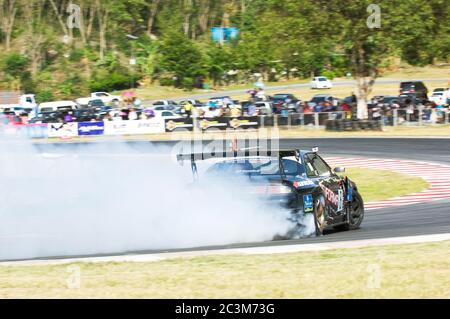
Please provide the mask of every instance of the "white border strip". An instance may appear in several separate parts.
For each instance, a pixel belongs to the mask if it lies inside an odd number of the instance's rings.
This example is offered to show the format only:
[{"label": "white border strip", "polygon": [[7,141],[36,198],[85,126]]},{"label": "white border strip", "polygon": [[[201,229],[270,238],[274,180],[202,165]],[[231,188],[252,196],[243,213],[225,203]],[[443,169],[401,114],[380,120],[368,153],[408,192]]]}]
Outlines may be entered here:
[{"label": "white border strip", "polygon": [[450,240],[450,233],[444,233],[442,234],[437,234],[413,236],[372,239],[357,240],[333,242],[274,246],[256,247],[227,249],[195,251],[153,254],[95,257],[60,259],[38,260],[15,261],[9,262],[0,262],[0,266],[27,266],[50,265],[56,265],[74,263],[130,262],[155,262],[169,259],[180,258],[189,258],[205,256],[236,255],[253,255],[276,254],[321,251],[340,249],[345,249],[391,245],[397,245],[438,242]]}]

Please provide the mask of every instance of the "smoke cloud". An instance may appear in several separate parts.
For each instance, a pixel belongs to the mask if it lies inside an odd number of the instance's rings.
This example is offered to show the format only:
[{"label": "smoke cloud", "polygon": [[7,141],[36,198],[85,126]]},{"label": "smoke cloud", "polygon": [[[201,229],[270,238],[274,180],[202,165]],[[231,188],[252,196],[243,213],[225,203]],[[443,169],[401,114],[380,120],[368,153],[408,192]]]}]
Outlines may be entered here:
[{"label": "smoke cloud", "polygon": [[144,151],[122,143],[110,143],[82,146],[45,148],[43,152],[27,140],[9,140],[0,140],[0,260],[23,259],[42,257],[121,253],[145,250],[183,248],[249,242],[270,241],[276,234],[285,234],[292,225],[287,219],[289,213],[267,207],[264,203],[232,191],[237,186],[226,181],[194,185],[189,165],[180,166],[170,157],[171,148],[151,145]]}]

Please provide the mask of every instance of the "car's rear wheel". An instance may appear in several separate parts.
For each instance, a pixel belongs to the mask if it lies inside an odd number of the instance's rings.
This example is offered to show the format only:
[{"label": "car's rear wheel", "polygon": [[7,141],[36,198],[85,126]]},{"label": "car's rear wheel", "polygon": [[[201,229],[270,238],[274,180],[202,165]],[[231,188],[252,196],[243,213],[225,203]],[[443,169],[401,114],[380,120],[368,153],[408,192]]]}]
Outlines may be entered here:
[{"label": "car's rear wheel", "polygon": [[350,211],[347,217],[347,223],[343,225],[336,227],[337,229],[342,230],[351,230],[358,229],[360,226],[364,218],[364,205],[363,200],[361,196],[358,192],[354,191],[352,201],[350,205]]},{"label": "car's rear wheel", "polygon": [[325,220],[325,209],[323,197],[320,195],[314,199],[314,220],[315,224],[316,236],[320,236],[322,235],[325,228],[326,223]]}]

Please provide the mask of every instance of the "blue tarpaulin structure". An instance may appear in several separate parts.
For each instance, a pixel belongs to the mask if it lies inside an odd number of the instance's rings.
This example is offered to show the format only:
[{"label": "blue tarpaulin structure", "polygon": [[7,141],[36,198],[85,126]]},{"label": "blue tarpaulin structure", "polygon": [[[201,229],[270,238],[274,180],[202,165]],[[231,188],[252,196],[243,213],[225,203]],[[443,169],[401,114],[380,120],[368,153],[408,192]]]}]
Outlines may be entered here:
[{"label": "blue tarpaulin structure", "polygon": [[233,28],[235,27],[230,28],[218,27],[213,27],[212,29],[211,27],[211,32],[213,41],[218,42],[227,42],[238,37],[239,33],[239,28]]}]

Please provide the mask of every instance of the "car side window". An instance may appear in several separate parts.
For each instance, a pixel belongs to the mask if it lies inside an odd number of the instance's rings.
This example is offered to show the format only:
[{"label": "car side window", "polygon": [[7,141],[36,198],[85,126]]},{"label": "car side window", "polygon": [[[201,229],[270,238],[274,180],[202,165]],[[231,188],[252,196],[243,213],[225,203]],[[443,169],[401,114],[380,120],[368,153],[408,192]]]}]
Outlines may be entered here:
[{"label": "car side window", "polygon": [[329,167],[318,155],[314,154],[307,154],[305,157],[305,163],[307,175],[311,177],[321,177],[330,176],[331,172]]},{"label": "car side window", "polygon": [[287,159],[283,159],[283,166],[285,175],[291,176],[295,176],[301,174],[302,172],[301,165],[297,162],[293,160]]}]

